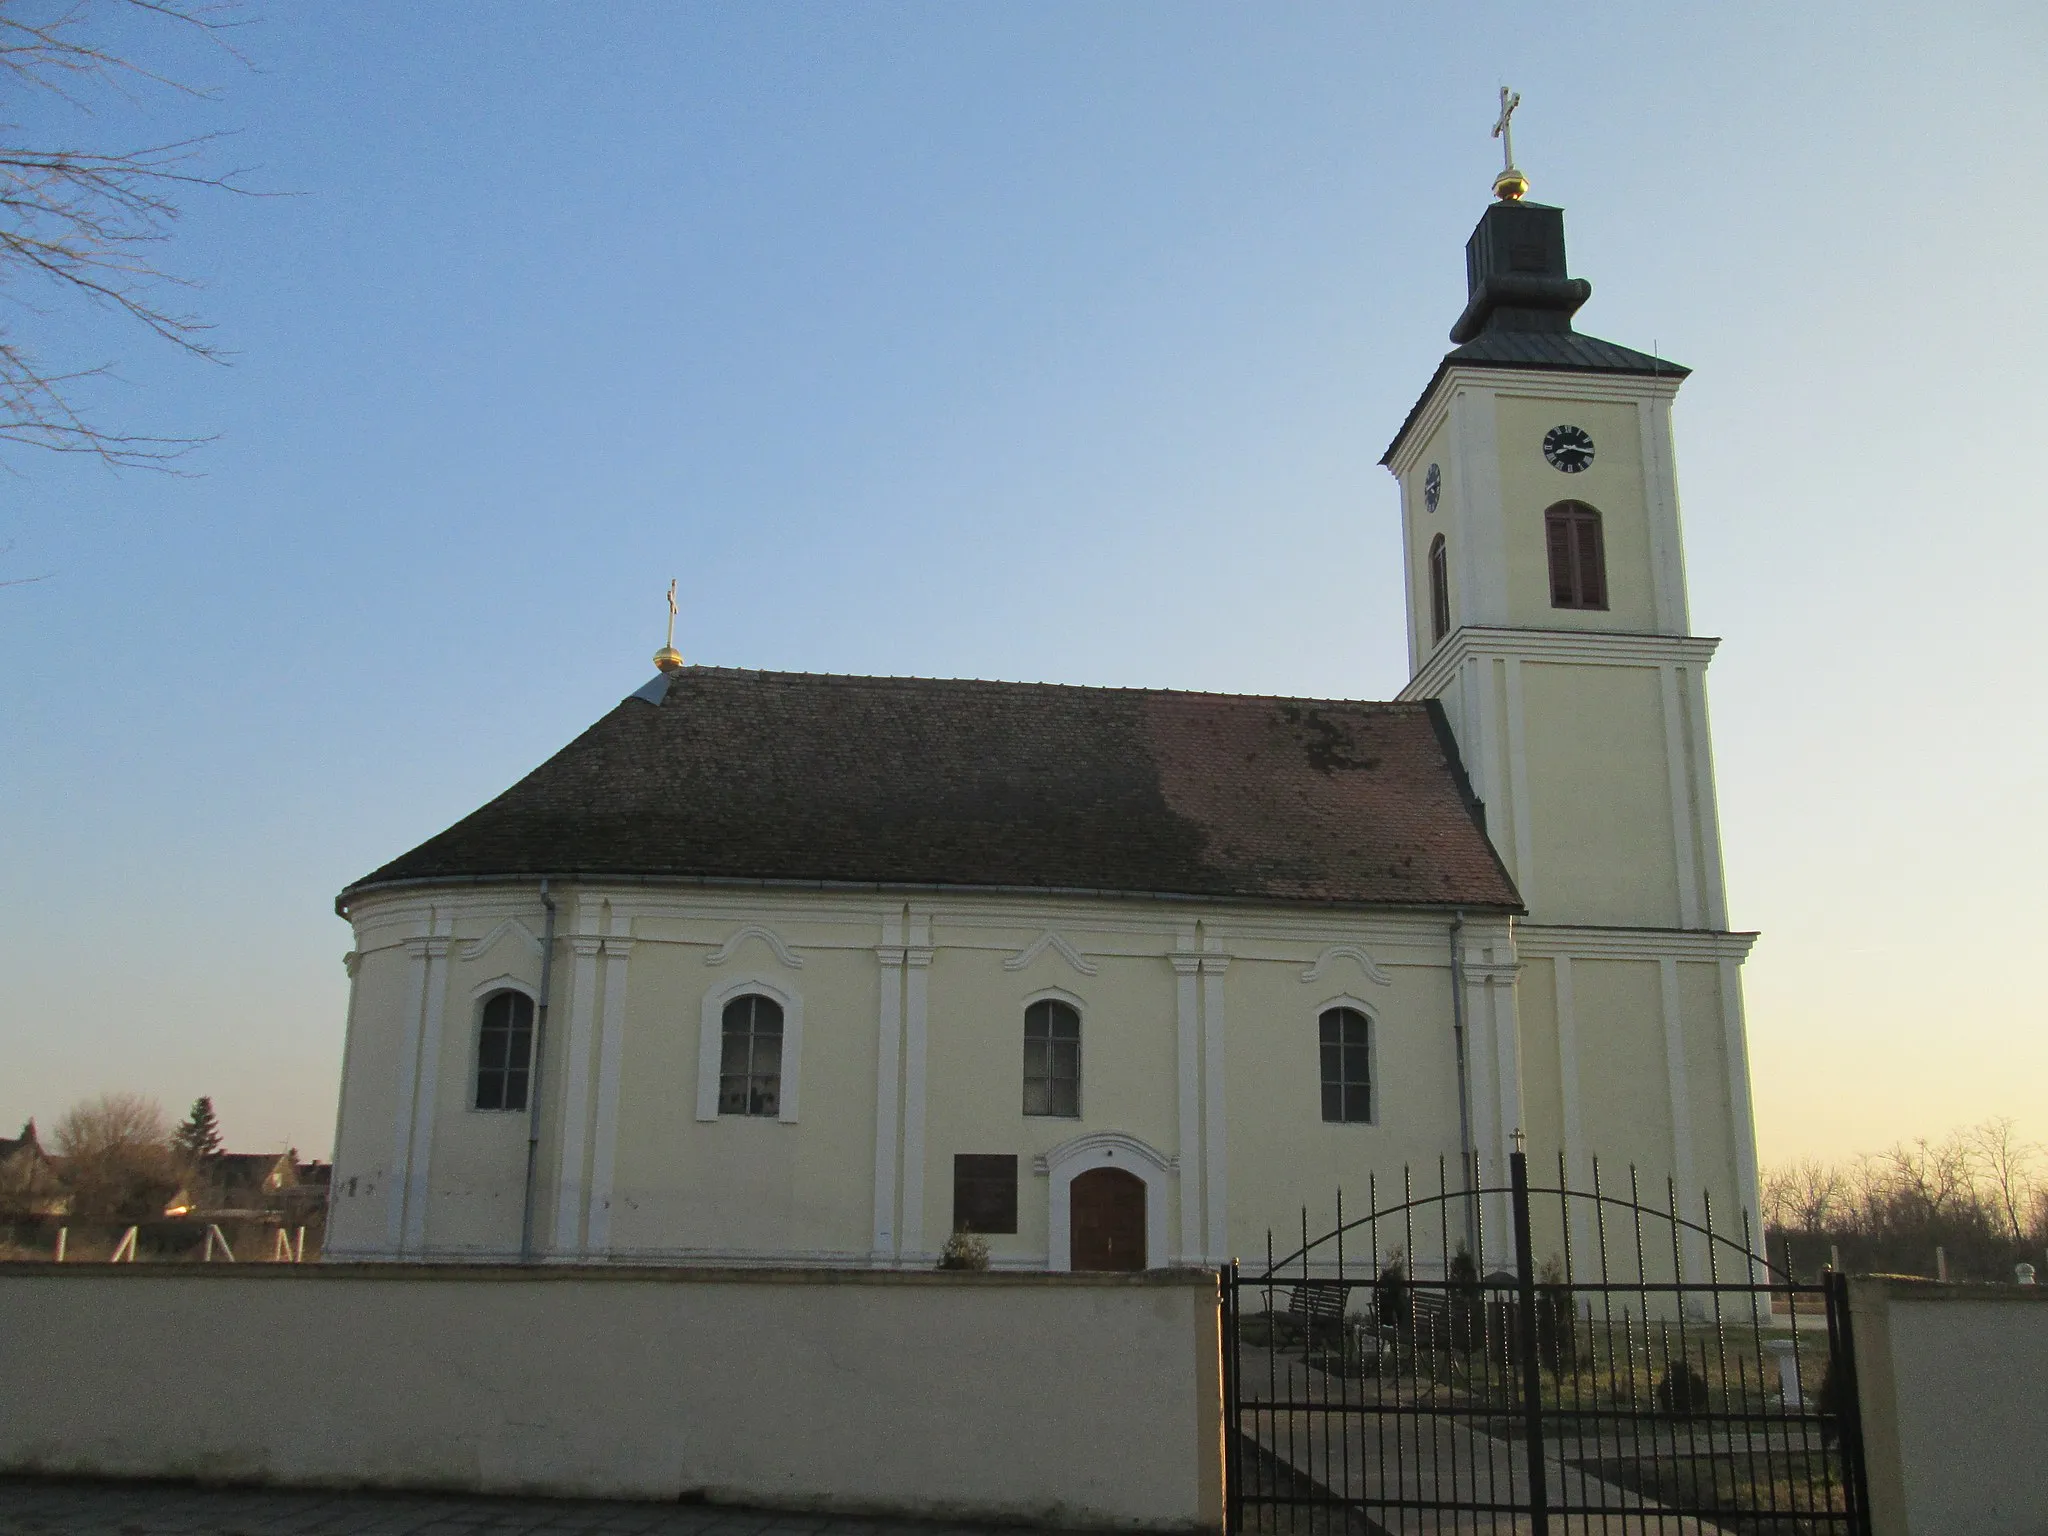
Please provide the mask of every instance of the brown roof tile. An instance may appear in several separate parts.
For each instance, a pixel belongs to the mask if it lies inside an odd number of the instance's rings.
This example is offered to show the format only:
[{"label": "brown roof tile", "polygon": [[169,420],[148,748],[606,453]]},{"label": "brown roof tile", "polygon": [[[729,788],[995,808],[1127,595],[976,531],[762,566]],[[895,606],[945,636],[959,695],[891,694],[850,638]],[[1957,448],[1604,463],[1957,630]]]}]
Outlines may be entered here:
[{"label": "brown roof tile", "polygon": [[675,673],[660,705],[631,696],[517,785],[442,833],[349,887],[339,900],[389,883],[574,876],[1108,892],[1338,904],[1458,906],[1519,910],[1521,901],[1486,835],[1440,712],[1433,704],[1367,703],[947,680],[871,678],[691,668]]}]

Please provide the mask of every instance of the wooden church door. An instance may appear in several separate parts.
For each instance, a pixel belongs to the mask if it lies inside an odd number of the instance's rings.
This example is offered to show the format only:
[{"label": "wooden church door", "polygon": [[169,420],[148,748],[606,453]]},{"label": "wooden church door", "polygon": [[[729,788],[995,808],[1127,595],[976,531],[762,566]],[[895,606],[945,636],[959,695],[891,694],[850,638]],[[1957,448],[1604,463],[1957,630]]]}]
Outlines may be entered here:
[{"label": "wooden church door", "polygon": [[1078,1271],[1143,1270],[1146,1266],[1146,1187],[1140,1178],[1121,1169],[1104,1167],[1085,1171],[1074,1178],[1070,1187],[1071,1269]]}]

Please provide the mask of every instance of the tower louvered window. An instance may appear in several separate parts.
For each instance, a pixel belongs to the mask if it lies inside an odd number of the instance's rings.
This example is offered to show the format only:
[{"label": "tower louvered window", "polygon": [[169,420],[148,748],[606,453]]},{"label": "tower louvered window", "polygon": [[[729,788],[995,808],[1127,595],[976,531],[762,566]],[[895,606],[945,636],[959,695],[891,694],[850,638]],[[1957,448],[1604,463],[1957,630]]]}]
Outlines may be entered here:
[{"label": "tower louvered window", "polygon": [[1608,608],[1600,514],[1596,509],[1574,500],[1554,505],[1545,512],[1552,605],[1557,608],[1603,610]]}]

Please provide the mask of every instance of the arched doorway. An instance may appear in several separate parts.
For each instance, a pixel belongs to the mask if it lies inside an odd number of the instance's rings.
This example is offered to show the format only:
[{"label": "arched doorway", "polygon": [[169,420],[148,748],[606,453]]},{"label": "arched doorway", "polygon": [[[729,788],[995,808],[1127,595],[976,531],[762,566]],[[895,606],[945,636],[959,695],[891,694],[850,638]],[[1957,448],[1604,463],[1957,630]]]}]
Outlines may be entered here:
[{"label": "arched doorway", "polygon": [[1070,1188],[1071,1230],[1071,1269],[1078,1271],[1143,1270],[1146,1266],[1146,1185],[1139,1177],[1121,1168],[1097,1167],[1075,1175]]}]

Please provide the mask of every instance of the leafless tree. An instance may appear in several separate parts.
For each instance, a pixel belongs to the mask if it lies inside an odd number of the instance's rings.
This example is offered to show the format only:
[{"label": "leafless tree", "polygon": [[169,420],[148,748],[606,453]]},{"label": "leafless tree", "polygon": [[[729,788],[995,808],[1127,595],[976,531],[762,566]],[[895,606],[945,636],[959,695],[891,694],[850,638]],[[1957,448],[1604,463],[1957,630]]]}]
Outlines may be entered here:
[{"label": "leafless tree", "polygon": [[2020,1140],[2011,1117],[1996,1117],[1974,1128],[1968,1135],[1986,1184],[2013,1242],[2021,1242],[2025,1235],[2023,1213],[2030,1212],[2035,1203],[2036,1180],[2035,1170],[2040,1151],[2036,1145]]},{"label": "leafless tree", "polygon": [[[48,316],[58,306],[81,304],[111,311],[197,359],[223,361],[206,323],[177,303],[177,293],[192,286],[158,266],[157,251],[168,238],[188,194],[203,189],[241,192],[236,172],[218,173],[207,164],[219,135],[207,134],[133,148],[106,149],[31,143],[21,125],[0,120],[0,351],[0,442],[93,456],[111,465],[165,468],[204,439],[126,434],[102,427],[81,401],[80,386],[109,372],[110,364],[50,361],[19,334],[18,323]],[[82,126],[110,92],[133,99],[155,91],[202,98],[210,93],[141,61],[110,42],[117,20],[137,19],[197,33],[232,55],[221,34],[234,21],[230,0],[0,0],[0,102],[44,95],[69,104]]]},{"label": "leafless tree", "polygon": [[71,1198],[73,1215],[89,1220],[137,1220],[162,1214],[163,1202],[176,1190],[180,1169],[173,1150],[169,1123],[158,1102],[132,1093],[109,1093],[73,1106],[57,1122],[50,1143]]}]

